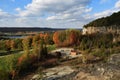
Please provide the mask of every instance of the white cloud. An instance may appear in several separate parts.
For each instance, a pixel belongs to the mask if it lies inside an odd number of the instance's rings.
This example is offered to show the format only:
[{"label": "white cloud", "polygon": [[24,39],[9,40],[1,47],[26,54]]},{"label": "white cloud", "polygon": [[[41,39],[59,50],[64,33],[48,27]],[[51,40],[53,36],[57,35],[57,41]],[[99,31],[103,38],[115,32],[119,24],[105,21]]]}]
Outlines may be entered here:
[{"label": "white cloud", "polygon": [[102,4],[107,2],[108,1],[110,0],[101,0],[100,3]]},{"label": "white cloud", "polygon": [[98,18],[105,17],[111,15],[112,13],[120,11],[120,0],[118,0],[115,4],[115,6],[110,9],[100,12],[94,14],[93,16],[95,19]]},{"label": "white cloud", "polygon": [[15,11],[20,12],[21,11],[21,7],[20,9],[19,7],[15,9]]},{"label": "white cloud", "polygon": [[48,17],[47,20],[63,20],[68,18],[72,15],[70,14],[56,14],[58,15]]},{"label": "white cloud", "polygon": [[[90,14],[90,13],[93,9],[92,7],[88,7],[89,3],[90,5],[91,0],[32,0],[32,2],[28,4],[23,8],[25,9],[19,8],[19,7],[15,9],[15,11],[19,12],[13,15],[8,14],[8,13],[1,10],[0,11],[0,26],[4,26],[21,27],[44,27],[61,28],[80,28],[85,24],[88,22],[93,20],[97,18],[104,17],[105,17],[111,14],[120,10],[118,7],[116,7],[106,10],[102,12],[94,13]],[[104,2],[109,0],[100,0]],[[117,1],[116,6],[118,3]]]},{"label": "white cloud", "polygon": [[4,18],[9,17],[11,16],[6,12],[4,12],[1,8],[0,10],[0,18]]},{"label": "white cloud", "polygon": [[21,11],[20,14],[22,16],[41,16],[42,14],[42,16],[46,13],[53,14],[57,14],[62,12],[66,12],[74,8],[84,7],[91,1],[89,0],[32,0],[32,3],[31,3],[26,6],[25,5],[25,10]]},{"label": "white cloud", "polygon": [[[71,22],[71,27],[73,26],[74,28],[74,26],[79,27],[76,25],[76,21],[78,25],[79,22],[79,25],[80,28],[84,22],[85,18],[84,19],[83,15],[88,13],[88,12],[92,11],[92,8],[88,8],[87,5],[90,4],[91,0],[32,0],[32,2],[30,4],[26,5],[24,10],[19,9],[21,8],[16,8],[16,11],[18,11],[18,16],[23,17],[21,18],[15,19],[19,22],[23,21],[24,23],[24,21],[29,22],[29,24],[33,23],[32,20],[33,21],[37,24],[39,25],[37,26],[47,26],[56,27],[56,25],[60,25],[57,27],[70,27],[70,26],[68,22]],[[41,20],[35,22],[35,20],[38,18],[40,18]],[[30,22],[30,20],[28,20],[24,19],[24,17],[28,19],[32,18]],[[42,17],[43,19],[41,19]],[[67,26],[68,24],[69,26]]]},{"label": "white cloud", "polygon": [[90,8],[85,9],[85,12],[91,12],[93,8],[92,7]]},{"label": "white cloud", "polygon": [[120,0],[118,0],[115,4],[115,6],[114,6],[110,9],[102,11],[103,12],[99,12],[92,14],[86,14],[83,16],[86,22],[88,19],[88,23],[89,22],[96,19],[103,17],[109,16],[114,13],[120,11]]},{"label": "white cloud", "polygon": [[96,13],[94,15],[95,18],[99,18],[108,16],[114,12],[115,11],[107,10],[102,12]]},{"label": "white cloud", "polygon": [[115,5],[115,8],[120,8],[120,0],[118,0]]},{"label": "white cloud", "polygon": [[77,7],[75,8],[71,8],[70,10],[60,13],[57,14],[53,16],[50,16],[46,19],[49,20],[64,20],[71,21],[80,20],[80,18],[82,18],[84,21],[84,17],[82,17],[85,13],[86,14],[92,10],[92,8],[81,7]]},{"label": "white cloud", "polygon": [[100,12],[93,14],[93,16],[91,15],[90,14],[91,18],[91,19],[95,19],[103,17],[109,16],[114,13],[120,11],[120,9],[116,9],[115,8],[111,9]]},{"label": "white cloud", "polygon": [[13,2],[15,2],[15,0],[10,0]]}]

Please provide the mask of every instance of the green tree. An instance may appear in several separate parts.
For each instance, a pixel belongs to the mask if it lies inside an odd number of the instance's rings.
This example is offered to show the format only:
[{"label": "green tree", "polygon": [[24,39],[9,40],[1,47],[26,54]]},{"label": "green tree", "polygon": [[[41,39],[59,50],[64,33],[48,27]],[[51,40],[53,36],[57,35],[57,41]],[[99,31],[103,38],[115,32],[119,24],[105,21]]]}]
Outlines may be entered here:
[{"label": "green tree", "polygon": [[30,39],[27,38],[23,39],[22,44],[23,42],[23,49],[26,55],[29,56],[29,52],[30,54],[29,49],[30,51],[29,44],[29,40]]}]

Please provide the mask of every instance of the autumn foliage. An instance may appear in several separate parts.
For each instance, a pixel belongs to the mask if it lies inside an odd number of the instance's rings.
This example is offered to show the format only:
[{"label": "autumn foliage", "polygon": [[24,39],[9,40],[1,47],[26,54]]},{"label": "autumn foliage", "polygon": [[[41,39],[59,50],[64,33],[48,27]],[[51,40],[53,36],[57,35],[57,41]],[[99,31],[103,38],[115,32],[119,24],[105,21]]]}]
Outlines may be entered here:
[{"label": "autumn foliage", "polygon": [[54,43],[59,47],[63,47],[70,46],[77,45],[79,41],[80,31],[76,30],[67,30],[63,31],[58,31],[54,33],[53,38]]},{"label": "autumn foliage", "polygon": [[58,32],[55,32],[53,36],[53,40],[55,44],[59,44],[60,42],[59,38],[60,32],[56,31]]}]

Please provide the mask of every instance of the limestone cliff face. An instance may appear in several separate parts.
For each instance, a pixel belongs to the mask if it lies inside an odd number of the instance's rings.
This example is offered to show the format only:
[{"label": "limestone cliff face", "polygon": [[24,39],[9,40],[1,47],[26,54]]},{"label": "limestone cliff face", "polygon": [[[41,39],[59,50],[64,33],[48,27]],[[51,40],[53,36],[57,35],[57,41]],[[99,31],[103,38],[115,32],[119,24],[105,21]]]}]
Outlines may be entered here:
[{"label": "limestone cliff face", "polygon": [[107,33],[108,32],[120,34],[120,27],[116,26],[104,27],[106,26],[101,27],[97,27],[89,26],[91,27],[83,28],[83,34],[87,34],[98,33]]}]

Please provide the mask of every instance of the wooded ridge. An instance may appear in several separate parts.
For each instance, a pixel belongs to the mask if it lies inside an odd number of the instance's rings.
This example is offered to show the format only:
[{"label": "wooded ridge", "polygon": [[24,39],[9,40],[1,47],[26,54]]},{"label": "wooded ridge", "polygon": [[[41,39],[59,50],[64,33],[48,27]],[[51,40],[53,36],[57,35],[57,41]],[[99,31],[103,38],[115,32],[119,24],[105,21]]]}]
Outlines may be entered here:
[{"label": "wooded ridge", "polygon": [[114,13],[110,16],[100,18],[93,21],[83,26],[86,28],[89,27],[110,27],[114,25],[116,25],[116,27],[120,28],[120,11],[116,13]]}]

